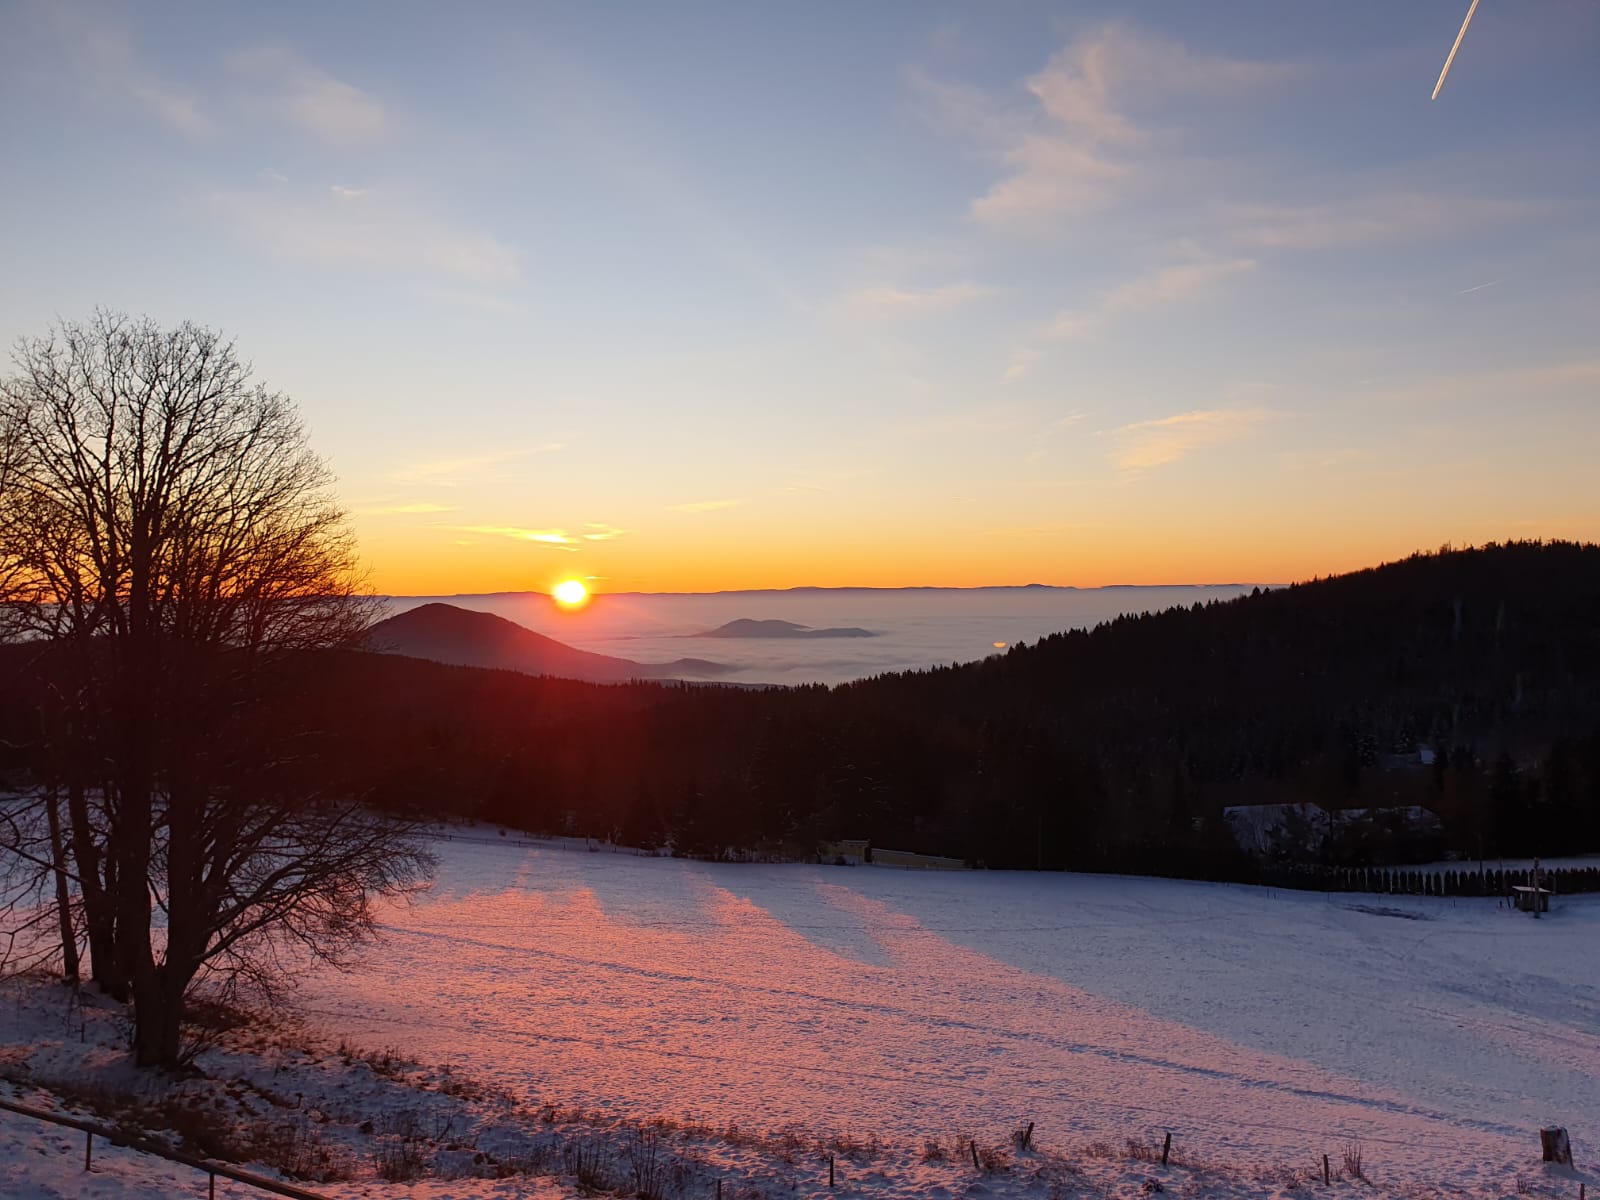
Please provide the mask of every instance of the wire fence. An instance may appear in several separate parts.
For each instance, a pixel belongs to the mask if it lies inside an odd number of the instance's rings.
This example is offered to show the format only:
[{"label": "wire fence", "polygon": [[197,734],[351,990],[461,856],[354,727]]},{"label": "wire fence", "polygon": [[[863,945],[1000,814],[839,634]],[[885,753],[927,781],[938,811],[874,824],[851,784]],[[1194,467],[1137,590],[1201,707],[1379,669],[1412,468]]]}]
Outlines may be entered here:
[{"label": "wire fence", "polygon": [[1569,868],[1485,868],[1421,869],[1401,867],[1358,868],[1290,865],[1261,868],[1258,882],[1272,886],[1308,890],[1402,895],[1508,897],[1517,887],[1532,887],[1536,874],[1538,886],[1557,895],[1600,892],[1600,868],[1589,867]]},{"label": "wire fence", "polygon": [[177,1152],[155,1141],[100,1123],[67,1116],[0,1098],[0,1109],[36,1120],[81,1131],[85,1134],[84,1170],[92,1169],[94,1140],[97,1136],[111,1145],[158,1157],[205,1173],[209,1178],[208,1194],[214,1198],[216,1179],[220,1176],[262,1191],[295,1200],[330,1200],[326,1196],[293,1185],[254,1174],[226,1164]]}]

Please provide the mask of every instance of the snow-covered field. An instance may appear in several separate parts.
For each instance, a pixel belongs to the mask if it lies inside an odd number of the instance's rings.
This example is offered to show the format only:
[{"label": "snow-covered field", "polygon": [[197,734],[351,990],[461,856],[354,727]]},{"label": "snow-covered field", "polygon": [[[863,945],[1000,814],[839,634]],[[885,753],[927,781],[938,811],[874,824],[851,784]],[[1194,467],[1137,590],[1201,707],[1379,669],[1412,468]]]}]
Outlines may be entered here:
[{"label": "snow-covered field", "polygon": [[[1542,921],[1479,900],[1308,894],[1152,879],[1013,873],[919,873],[878,868],[702,864],[518,842],[480,830],[440,844],[441,876],[427,899],[386,914],[384,939],[351,974],[315,973],[299,985],[309,1027],[327,1042],[384,1050],[479,1081],[530,1113],[553,1103],[590,1128],[620,1129],[661,1117],[698,1132],[693,1153],[706,1169],[682,1195],[708,1194],[712,1176],[765,1180],[752,1195],[827,1194],[819,1147],[835,1142],[853,1195],[1132,1195],[1151,1177],[1180,1195],[1286,1195],[1320,1186],[1322,1154],[1339,1174],[1347,1145],[1359,1141],[1364,1165],[1366,1194],[1503,1196],[1521,1190],[1574,1196],[1600,1141],[1600,897],[1570,897]],[[1050,1174],[1017,1154],[1012,1172],[979,1172],[956,1151],[971,1141],[999,1148],[1031,1121],[1040,1150],[1070,1155],[1084,1175]],[[1540,1168],[1537,1128],[1551,1123],[1570,1129],[1581,1175]],[[1169,1130],[1189,1170],[1165,1172],[1125,1153],[1128,1139],[1153,1147]],[[347,1109],[369,1094],[344,1078],[293,1086],[337,1091]],[[374,1183],[321,1189],[335,1195],[424,1194]],[[515,1195],[500,1181],[437,1195]],[[749,1143],[718,1139],[732,1125]],[[0,1163],[11,1125],[0,1120]]]},{"label": "snow-covered field", "polygon": [[901,1140],[1007,1131],[1034,1120],[1041,1141],[1171,1131],[1179,1143],[1218,1159],[1311,1160],[1360,1138],[1369,1174],[1421,1186],[1467,1183],[1528,1156],[1541,1124],[1568,1125],[1583,1156],[1600,1136],[1600,898],[1572,898],[1539,922],[1484,901],[1319,895],[1163,880],[1021,873],[924,874],[871,868],[717,865],[510,845],[445,842],[440,880],[429,900],[389,917],[386,944],[355,974],[308,980],[304,998],[325,1028],[366,1043],[391,1044],[489,1076],[511,1090],[622,1115],[667,1115],[775,1129],[786,1125]]}]

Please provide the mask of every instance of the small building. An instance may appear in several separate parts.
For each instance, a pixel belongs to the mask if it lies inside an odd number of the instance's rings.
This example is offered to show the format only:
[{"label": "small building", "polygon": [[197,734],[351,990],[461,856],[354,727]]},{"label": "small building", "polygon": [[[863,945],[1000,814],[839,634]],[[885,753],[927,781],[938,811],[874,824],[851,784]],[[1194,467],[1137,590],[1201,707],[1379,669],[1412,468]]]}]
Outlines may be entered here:
[{"label": "small building", "polygon": [[1537,913],[1549,912],[1549,904],[1552,893],[1548,888],[1519,885],[1512,888],[1514,905],[1518,911]]},{"label": "small building", "polygon": [[914,869],[943,870],[966,870],[967,864],[962,860],[957,858],[920,854],[907,851],[882,849],[873,846],[870,860],[874,865]]},{"label": "small building", "polygon": [[869,839],[842,839],[834,842],[824,843],[818,851],[822,862],[837,865],[859,865],[870,860]]}]

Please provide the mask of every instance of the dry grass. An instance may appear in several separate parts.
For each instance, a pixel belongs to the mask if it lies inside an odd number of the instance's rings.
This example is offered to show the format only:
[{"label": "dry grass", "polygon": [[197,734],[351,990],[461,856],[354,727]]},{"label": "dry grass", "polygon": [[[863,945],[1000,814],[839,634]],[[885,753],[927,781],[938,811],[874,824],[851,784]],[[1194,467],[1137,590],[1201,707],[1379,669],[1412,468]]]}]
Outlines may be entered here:
[{"label": "dry grass", "polygon": [[1342,1156],[1343,1172],[1345,1177],[1359,1181],[1366,1182],[1367,1178],[1364,1172],[1363,1151],[1363,1144],[1358,1140],[1352,1140],[1345,1143]]},{"label": "dry grass", "polygon": [[270,1121],[241,1121],[236,1092],[208,1096],[195,1090],[174,1090],[158,1098],[141,1097],[89,1082],[50,1081],[48,1088],[69,1106],[87,1112],[125,1134],[131,1142],[145,1139],[190,1155],[227,1162],[263,1164],[301,1181],[330,1182],[352,1178],[353,1170],[338,1148],[326,1140],[314,1123],[301,1115]]},{"label": "dry grass", "polygon": [[998,1146],[983,1146],[975,1143],[980,1170],[987,1175],[1009,1172],[1012,1166],[1010,1153]]},{"label": "dry grass", "polygon": [[571,1138],[562,1147],[562,1157],[565,1173],[573,1176],[581,1192],[592,1195],[612,1191],[613,1187],[610,1170],[611,1164],[603,1144],[595,1140],[583,1138]]},{"label": "dry grass", "polygon": [[859,1161],[881,1158],[885,1151],[885,1145],[875,1132],[862,1137],[849,1133],[837,1134],[822,1143],[822,1149]]}]

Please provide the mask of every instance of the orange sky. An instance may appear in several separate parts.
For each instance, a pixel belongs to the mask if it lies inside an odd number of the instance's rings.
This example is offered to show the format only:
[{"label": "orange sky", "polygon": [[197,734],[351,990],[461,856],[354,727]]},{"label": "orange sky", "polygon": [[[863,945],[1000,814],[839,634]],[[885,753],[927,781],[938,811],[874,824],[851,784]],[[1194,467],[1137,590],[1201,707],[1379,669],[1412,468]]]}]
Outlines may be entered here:
[{"label": "orange sky", "polygon": [[1360,569],[1441,545],[1447,539],[1457,546],[1534,536],[1575,536],[1563,529],[1535,532],[1486,525],[1443,540],[1420,541],[1420,534],[1323,527],[1270,542],[1237,529],[1206,535],[1193,531],[1083,534],[1036,547],[1023,538],[984,544],[939,546],[933,534],[909,535],[887,548],[864,542],[852,545],[800,538],[702,543],[685,547],[618,542],[584,547],[567,554],[543,546],[496,541],[408,552],[405,546],[392,546],[380,557],[368,552],[373,588],[384,595],[441,595],[512,591],[547,591],[566,578],[585,579],[593,591],[695,592],[808,586],[839,587],[987,586],[1034,583],[1086,587],[1120,584],[1285,583]]}]

